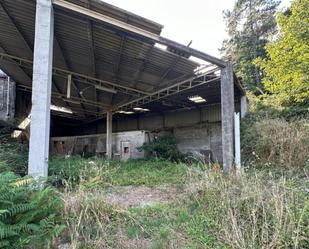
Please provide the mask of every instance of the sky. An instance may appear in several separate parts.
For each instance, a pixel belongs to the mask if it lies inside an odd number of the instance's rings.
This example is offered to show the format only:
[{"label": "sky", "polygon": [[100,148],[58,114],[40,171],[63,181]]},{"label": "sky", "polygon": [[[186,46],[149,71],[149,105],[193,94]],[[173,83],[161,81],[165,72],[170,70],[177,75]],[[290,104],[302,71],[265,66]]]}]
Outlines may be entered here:
[{"label": "sky", "polygon": [[[222,42],[227,36],[224,19],[223,18],[223,11],[227,9],[232,9],[235,0],[104,0],[104,1],[144,17],[164,25],[163,31],[161,35],[165,37],[186,45],[192,40],[191,47],[197,49],[215,56],[221,56],[218,50],[221,46]],[[281,8],[290,5],[291,0],[282,0]]]}]

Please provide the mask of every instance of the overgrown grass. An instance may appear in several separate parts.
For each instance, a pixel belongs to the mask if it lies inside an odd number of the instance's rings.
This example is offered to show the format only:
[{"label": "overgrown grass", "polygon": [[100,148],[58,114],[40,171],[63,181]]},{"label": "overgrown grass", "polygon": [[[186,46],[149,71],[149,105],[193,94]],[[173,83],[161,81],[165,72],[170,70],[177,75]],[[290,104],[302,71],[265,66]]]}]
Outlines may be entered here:
[{"label": "overgrown grass", "polygon": [[63,198],[66,206],[64,216],[69,229],[67,233],[67,241],[71,243],[73,248],[214,248],[307,248],[309,244],[309,197],[308,193],[309,169],[305,169],[301,174],[292,176],[288,174],[273,174],[269,171],[258,171],[238,176],[228,177],[212,170],[195,168],[187,168],[185,186],[181,197],[169,203],[160,203],[151,206],[122,209],[108,204],[101,187],[95,187],[90,190],[83,185],[74,192],[65,192]]},{"label": "overgrown grass", "polygon": [[309,163],[309,122],[306,120],[297,120],[288,122],[283,119],[266,119],[261,121],[258,121],[248,127],[246,127],[247,131],[243,137],[243,147],[242,152],[245,163],[248,166],[253,164],[255,166],[259,165],[263,166],[274,167],[293,168],[302,167]]},{"label": "overgrown grass", "polygon": [[224,244],[229,248],[307,248],[309,244],[309,198],[307,186],[304,181],[308,182],[309,178],[309,170],[305,168],[305,172],[299,176],[289,177],[285,174],[279,175],[272,175],[271,171],[256,171],[249,174],[233,177],[229,177],[219,174],[214,174],[206,171],[198,173],[194,172],[192,178],[193,185],[190,187],[193,207],[196,208],[196,213],[200,213],[207,217],[210,222],[205,226],[214,239],[214,246]]},{"label": "overgrown grass", "polygon": [[49,164],[50,178],[50,182],[65,184],[65,182],[69,182],[71,186],[75,186],[82,182],[89,185],[104,187],[118,185],[116,186],[141,185],[152,186],[166,184],[181,184],[185,181],[186,171],[188,166],[184,164],[176,164],[169,161],[156,159],[150,160],[133,160],[125,162],[109,161],[98,159],[87,159],[76,156],[64,159],[63,157],[52,157]]},{"label": "overgrown grass", "polygon": [[244,120],[242,120],[241,131],[242,156],[245,167],[256,168],[256,167],[263,168],[267,167],[278,168],[301,168],[309,164],[309,106],[293,106],[285,107],[278,104],[275,97],[261,95],[260,97],[250,96],[250,112]]},{"label": "overgrown grass", "polygon": [[[275,103],[266,103],[270,100],[258,100],[253,106],[253,111],[242,124],[243,159],[247,170],[239,175],[225,176],[217,166],[212,170],[210,166],[177,164],[158,159],[148,160],[133,160],[126,162],[118,162],[74,156],[67,158],[52,156],[49,165],[49,183],[58,188],[65,208],[53,211],[62,213],[62,222],[67,226],[55,245],[66,244],[72,249],[126,248],[159,249],[172,248],[197,249],[201,248],[222,249],[305,248],[309,248],[309,207],[308,118],[305,107],[299,108],[278,107]],[[148,186],[150,196],[152,189],[163,187],[164,191],[172,191],[176,196],[163,203],[153,203],[147,206],[123,207],[108,201],[107,195],[118,186],[122,186],[120,190],[132,185],[137,186]],[[25,172],[26,150],[13,144],[3,143],[0,146],[0,171],[11,170],[21,174]]]}]

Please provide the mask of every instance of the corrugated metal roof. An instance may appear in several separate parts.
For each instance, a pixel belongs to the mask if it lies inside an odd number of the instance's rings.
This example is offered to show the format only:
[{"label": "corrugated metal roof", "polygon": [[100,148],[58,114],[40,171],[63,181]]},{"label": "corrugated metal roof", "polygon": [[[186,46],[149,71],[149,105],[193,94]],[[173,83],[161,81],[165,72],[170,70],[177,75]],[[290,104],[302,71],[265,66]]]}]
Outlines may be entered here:
[{"label": "corrugated metal roof", "polygon": [[[130,87],[142,92],[152,92],[163,86],[174,83],[176,79],[190,77],[194,74],[194,70],[199,64],[188,59],[186,55],[180,56],[175,53],[155,47],[154,43],[137,39],[114,27],[55,7],[55,27],[54,66],[58,68],[101,80],[105,80],[123,87]],[[0,53],[12,55],[23,59],[32,60],[33,54],[35,23],[35,0],[0,0]],[[54,94],[52,100],[54,104],[71,108],[74,112],[79,113],[82,118],[100,114],[104,109],[100,104],[114,106],[132,100],[133,97],[123,91],[119,91],[115,94],[96,90],[93,84],[88,79],[74,78],[73,74],[74,88],[71,96],[85,100],[83,104],[78,104],[73,101],[63,101],[63,97]],[[154,22],[98,0],[69,0],[67,1],[87,8],[159,35],[163,26]],[[21,66],[16,64],[16,60],[6,58],[5,60],[0,60],[0,68],[13,77],[18,84],[31,87],[32,68],[30,64]],[[66,94],[66,84],[67,80],[65,74],[58,74],[53,76],[53,92],[64,95]],[[88,105],[87,100],[97,102],[98,105]]]}]

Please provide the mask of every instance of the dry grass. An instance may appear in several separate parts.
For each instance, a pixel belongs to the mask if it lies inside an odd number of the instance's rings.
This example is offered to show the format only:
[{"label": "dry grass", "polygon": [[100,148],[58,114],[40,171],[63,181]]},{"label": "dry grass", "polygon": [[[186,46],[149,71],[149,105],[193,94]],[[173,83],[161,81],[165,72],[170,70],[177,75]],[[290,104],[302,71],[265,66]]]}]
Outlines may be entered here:
[{"label": "dry grass", "polygon": [[309,122],[305,119],[297,121],[288,122],[282,119],[266,119],[256,123],[247,130],[243,139],[243,152],[251,161],[254,157],[254,164],[258,163],[271,166],[281,166],[285,168],[290,168],[304,166],[309,161]]},{"label": "dry grass", "polygon": [[113,220],[117,215],[117,210],[114,209],[106,204],[104,194],[97,192],[86,191],[81,188],[75,192],[67,191],[63,194],[63,199],[65,206],[63,212],[63,216],[67,229],[66,234],[63,239],[63,242],[69,242],[70,246],[70,249],[85,248],[113,248],[113,234],[109,234],[113,229]]},{"label": "dry grass", "polygon": [[[220,245],[225,245],[229,248],[247,249],[264,248],[309,248],[309,196],[307,190],[304,185],[298,185],[299,179],[288,179],[284,176],[276,177],[270,173],[262,172],[249,175],[241,175],[233,177],[227,177],[221,174],[209,172],[198,172],[194,171],[190,173],[191,184],[188,190],[195,201],[198,205],[212,221],[208,229],[215,238],[215,244]],[[309,181],[308,174],[304,180]]]},{"label": "dry grass", "polygon": [[298,176],[290,177],[282,175],[275,175],[266,171],[259,171],[255,173],[244,173],[240,175],[227,177],[217,170],[202,170],[196,167],[190,167],[188,171],[186,186],[180,199],[173,200],[169,203],[153,204],[154,206],[137,207],[133,208],[116,206],[107,203],[106,190],[99,188],[90,190],[82,186],[75,191],[68,190],[62,194],[65,205],[63,216],[68,229],[62,237],[62,243],[70,243],[70,249],[85,248],[99,249],[104,248],[149,248],[153,249],[168,248],[233,248],[237,249],[276,248],[309,248],[309,174],[307,170]]}]

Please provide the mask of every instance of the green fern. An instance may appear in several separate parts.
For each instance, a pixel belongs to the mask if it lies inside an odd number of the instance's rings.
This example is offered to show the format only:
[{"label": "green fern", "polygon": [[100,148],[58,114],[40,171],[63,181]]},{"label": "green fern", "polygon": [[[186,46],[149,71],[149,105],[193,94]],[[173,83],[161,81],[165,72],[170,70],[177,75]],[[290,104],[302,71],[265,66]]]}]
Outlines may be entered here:
[{"label": "green fern", "polygon": [[62,203],[60,199],[53,188],[49,187],[41,189],[37,189],[28,186],[32,181],[28,178],[22,178],[11,173],[2,173],[0,176],[0,248],[46,248],[50,247],[54,239],[60,235],[64,228],[61,224],[61,219],[59,213],[62,207]]}]

